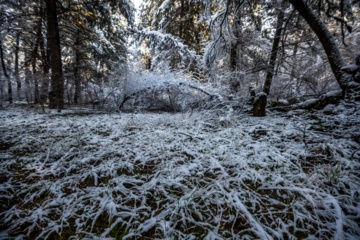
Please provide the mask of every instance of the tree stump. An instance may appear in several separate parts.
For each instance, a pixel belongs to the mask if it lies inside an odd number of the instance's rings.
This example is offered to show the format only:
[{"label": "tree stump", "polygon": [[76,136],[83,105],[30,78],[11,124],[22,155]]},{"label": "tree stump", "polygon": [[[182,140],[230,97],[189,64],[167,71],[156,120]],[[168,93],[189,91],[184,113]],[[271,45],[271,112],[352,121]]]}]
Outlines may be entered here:
[{"label": "tree stump", "polygon": [[261,92],[259,93],[258,93],[254,101],[253,106],[253,116],[260,116],[258,117],[266,116],[266,109],[267,101],[267,97],[266,93],[262,92]]}]

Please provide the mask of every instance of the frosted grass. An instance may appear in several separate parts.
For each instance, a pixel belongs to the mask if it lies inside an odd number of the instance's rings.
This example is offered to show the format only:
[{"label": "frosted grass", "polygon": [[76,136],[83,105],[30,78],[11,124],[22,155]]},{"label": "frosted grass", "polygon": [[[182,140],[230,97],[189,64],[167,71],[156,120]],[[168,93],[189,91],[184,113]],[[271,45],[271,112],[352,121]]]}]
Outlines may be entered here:
[{"label": "frosted grass", "polygon": [[[4,146],[0,152],[0,188],[2,239],[11,236],[21,239],[51,239],[57,236],[72,239],[133,239],[137,238],[170,239],[355,239],[360,237],[359,223],[360,213],[359,144],[351,135],[359,129],[359,119],[356,111],[341,112],[338,116],[323,118],[304,113],[256,118],[244,115],[219,116],[209,112],[186,114],[109,114],[78,116],[69,110],[59,114],[38,114],[17,109],[1,111],[1,142]],[[333,126],[331,131],[323,131],[323,125]],[[341,118],[341,124],[333,124]]]}]

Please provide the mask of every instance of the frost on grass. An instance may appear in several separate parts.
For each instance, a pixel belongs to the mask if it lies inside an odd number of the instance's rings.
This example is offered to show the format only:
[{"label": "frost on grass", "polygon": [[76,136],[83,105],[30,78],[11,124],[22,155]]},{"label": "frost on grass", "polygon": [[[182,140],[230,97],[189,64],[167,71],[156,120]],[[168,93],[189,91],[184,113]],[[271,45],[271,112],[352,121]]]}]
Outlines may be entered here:
[{"label": "frost on grass", "polygon": [[52,239],[59,235],[64,238],[110,239],[114,238],[131,239],[140,237],[156,239],[322,239],[355,239],[360,237],[359,223],[360,215],[359,142],[353,135],[359,128],[359,112],[338,108],[338,114],[324,119],[318,116],[296,112],[280,117],[255,118],[248,116],[226,116],[232,125],[222,125],[222,118],[209,112],[186,114],[126,114],[77,116],[68,113],[43,115],[17,110],[2,111],[0,127],[0,184],[1,238],[16,237],[20,239]]}]

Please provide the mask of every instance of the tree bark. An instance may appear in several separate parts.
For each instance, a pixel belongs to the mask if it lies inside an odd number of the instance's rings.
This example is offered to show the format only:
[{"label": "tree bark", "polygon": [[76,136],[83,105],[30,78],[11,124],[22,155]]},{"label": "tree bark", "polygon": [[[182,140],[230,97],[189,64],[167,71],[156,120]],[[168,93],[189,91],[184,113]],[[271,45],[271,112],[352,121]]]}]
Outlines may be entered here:
[{"label": "tree bark", "polygon": [[31,72],[30,65],[31,65],[30,58],[30,54],[27,50],[25,53],[25,62],[24,66],[25,70],[25,98],[28,104],[33,101],[33,100],[30,87]]},{"label": "tree bark", "polygon": [[32,67],[32,77],[34,85],[34,102],[35,104],[39,103],[39,91],[38,76],[36,66],[36,57],[34,56],[33,55],[31,63]]},{"label": "tree bark", "polygon": [[38,26],[36,41],[34,49],[31,55],[32,76],[32,78],[34,86],[34,102],[35,104],[39,103],[39,88],[37,72],[36,66],[36,62],[38,55],[39,40],[41,36],[41,21],[39,21]]},{"label": "tree bark", "polygon": [[2,42],[0,42],[0,51],[1,63],[4,75],[7,80],[8,88],[8,99],[9,103],[12,103],[13,98],[12,97],[12,88],[10,76],[7,73],[6,67],[5,65],[4,54],[2,46]]},{"label": "tree bark", "polygon": [[15,54],[15,60],[14,73],[17,86],[17,100],[21,101],[21,87],[22,87],[20,78],[19,69],[19,57],[20,39],[20,33],[17,33],[16,36]]},{"label": "tree bark", "polygon": [[241,86],[241,81],[240,77],[238,73],[240,69],[239,64],[240,66],[239,62],[241,51],[242,38],[241,37],[242,30],[241,13],[241,4],[243,4],[239,2],[240,6],[234,6],[235,11],[234,14],[234,19],[233,24],[232,31],[234,35],[234,39],[232,39],[230,46],[230,70],[231,74],[230,85],[230,90],[234,92],[238,92]]},{"label": "tree bark", "polygon": [[50,51],[51,82],[51,91],[49,94],[49,107],[52,109],[58,109],[59,112],[64,108],[64,81],[62,69],[61,49],[60,44],[60,37],[58,24],[57,13],[56,0],[46,0],[47,26],[47,36],[48,44],[47,46]]},{"label": "tree bark", "polygon": [[50,56],[49,50],[45,45],[43,34],[42,35],[43,27],[42,22],[46,20],[45,15],[42,4],[40,7],[40,14],[42,21],[41,20],[40,30],[41,32],[39,40],[40,54],[42,66],[42,79],[40,91],[40,104],[44,104],[49,95],[49,81],[50,63],[49,54]]},{"label": "tree bark", "polygon": [[269,63],[267,68],[267,72],[263,88],[263,92],[264,92],[268,95],[269,95],[275,68],[280,40],[282,32],[282,27],[284,19],[284,4],[282,4],[281,8],[280,8],[278,13],[277,20],[276,29],[274,38],[271,52],[270,57]]},{"label": "tree bark", "polygon": [[289,0],[293,6],[305,20],[317,36],[322,45],[324,49],[330,64],[333,73],[338,83],[343,91],[344,93],[347,89],[347,85],[344,77],[344,73],[340,70],[345,64],[342,57],[338,47],[332,35],[326,26],[321,20],[318,15],[316,15],[310,7],[302,0]]},{"label": "tree bark", "polygon": [[41,98],[45,101],[48,96],[49,86],[49,81],[50,63],[49,54],[50,56],[49,50],[45,44],[43,37],[41,37],[39,42],[40,50],[42,65],[42,69],[43,75],[40,93],[40,98]]},{"label": "tree bark", "polygon": [[80,66],[81,54],[79,49],[80,47],[80,39],[79,35],[80,33],[78,32],[75,43],[75,57],[74,76],[75,88],[74,99],[74,103],[77,104],[81,101],[81,83]]}]

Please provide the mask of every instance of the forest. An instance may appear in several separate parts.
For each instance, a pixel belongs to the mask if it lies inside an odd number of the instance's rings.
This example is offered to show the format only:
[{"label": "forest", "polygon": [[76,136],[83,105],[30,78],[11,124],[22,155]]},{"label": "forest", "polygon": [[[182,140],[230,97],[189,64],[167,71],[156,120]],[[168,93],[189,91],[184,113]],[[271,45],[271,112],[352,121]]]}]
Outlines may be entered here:
[{"label": "forest", "polygon": [[326,239],[360,239],[360,0],[140,0],[0,0],[0,239]]}]

